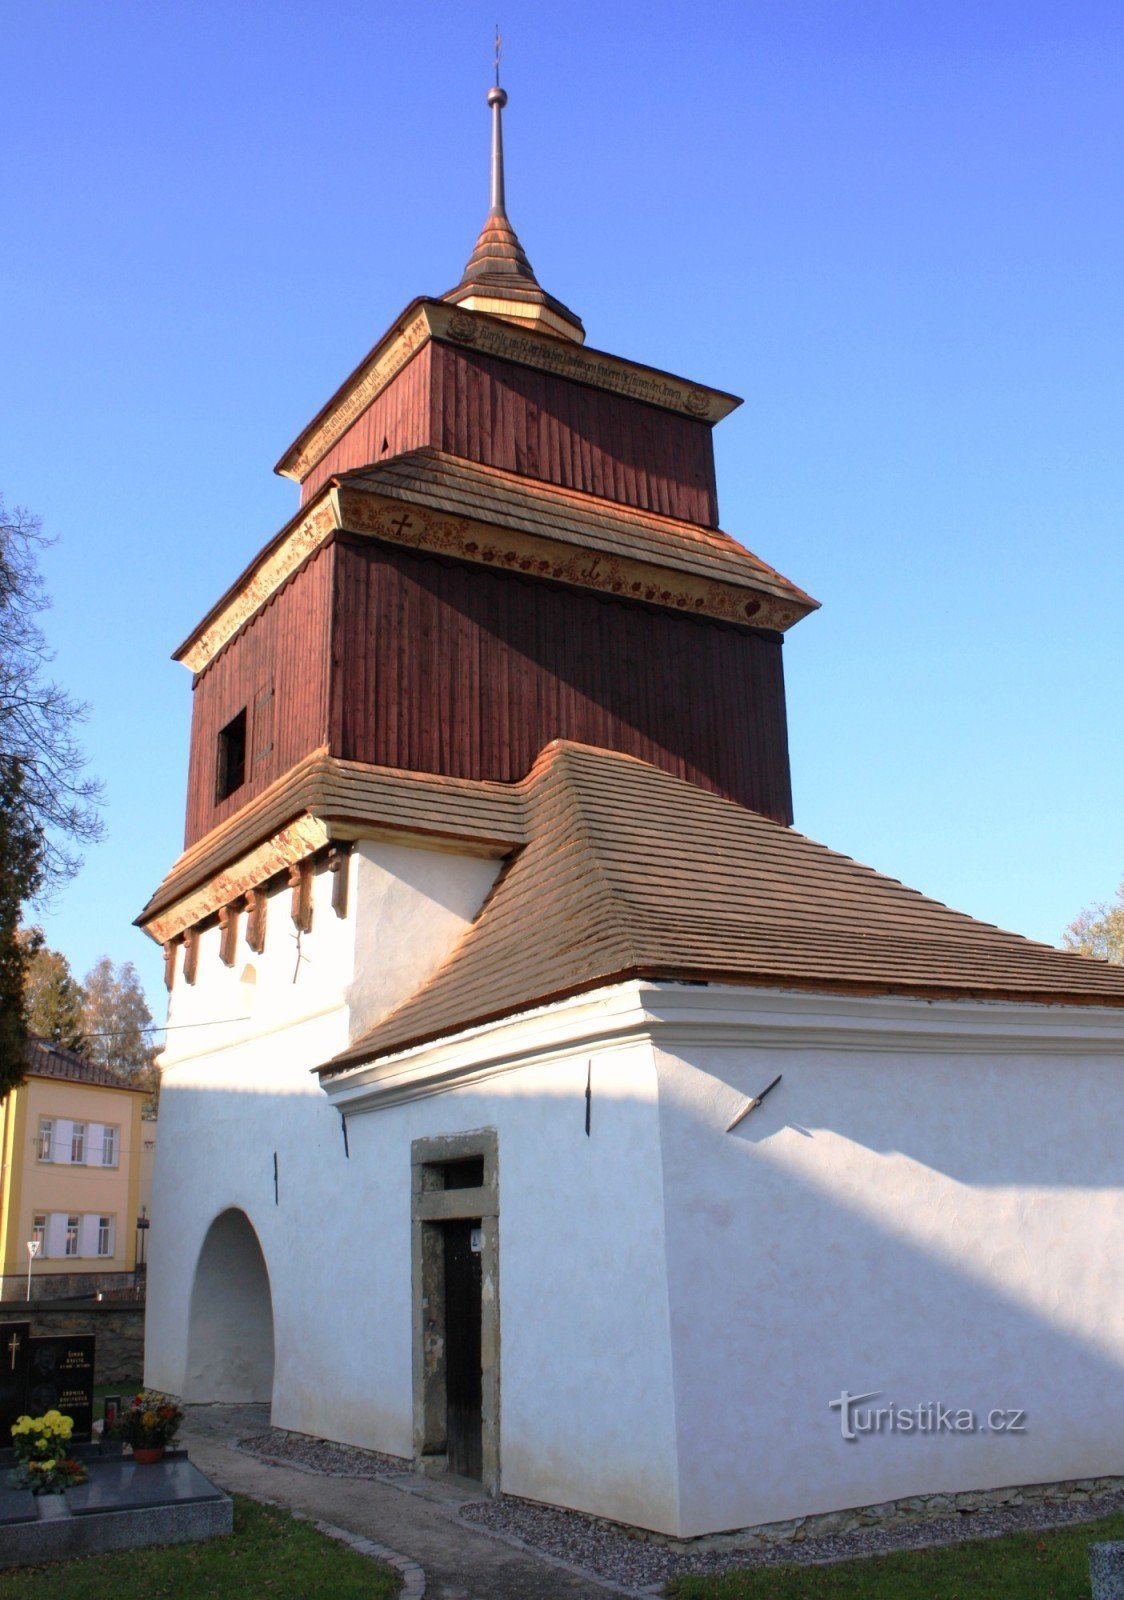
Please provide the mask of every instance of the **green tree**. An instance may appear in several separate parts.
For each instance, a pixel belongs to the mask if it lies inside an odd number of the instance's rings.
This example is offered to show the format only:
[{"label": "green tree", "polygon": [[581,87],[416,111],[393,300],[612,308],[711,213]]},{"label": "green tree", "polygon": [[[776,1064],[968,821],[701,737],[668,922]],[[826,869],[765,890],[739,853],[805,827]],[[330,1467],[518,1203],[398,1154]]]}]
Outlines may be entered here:
[{"label": "green tree", "polygon": [[1063,935],[1065,946],[1070,950],[1117,964],[1124,964],[1124,883],[1122,881],[1114,903],[1101,902],[1082,911]]},{"label": "green tree", "polygon": [[38,891],[41,882],[42,841],[25,808],[21,762],[0,753],[0,1099],[23,1081],[26,1034],[23,1005],[27,952],[17,933],[22,905]]},{"label": "green tree", "polygon": [[46,944],[42,929],[34,927],[21,931],[20,940],[25,947],[26,961],[24,992],[24,1019],[29,1033],[47,1039],[68,1049],[82,1052],[84,1047],[83,1007],[84,995],[81,987],[74,978],[66,957]]}]

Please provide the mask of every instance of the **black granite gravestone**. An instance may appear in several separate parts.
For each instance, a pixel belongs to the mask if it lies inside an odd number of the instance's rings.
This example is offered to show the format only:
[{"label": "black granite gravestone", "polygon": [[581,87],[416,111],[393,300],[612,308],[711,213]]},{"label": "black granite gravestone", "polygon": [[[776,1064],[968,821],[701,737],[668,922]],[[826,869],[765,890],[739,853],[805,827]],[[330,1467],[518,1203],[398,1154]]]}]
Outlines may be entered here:
[{"label": "black granite gravestone", "polygon": [[27,1407],[27,1378],[30,1349],[30,1322],[0,1324],[0,1449],[11,1445],[10,1429]]},{"label": "black granite gravestone", "polygon": [[27,1407],[31,1414],[39,1416],[52,1408],[71,1418],[74,1424],[72,1439],[75,1443],[89,1441],[92,1436],[95,1338],[91,1335],[65,1335],[31,1338],[27,1377]]}]

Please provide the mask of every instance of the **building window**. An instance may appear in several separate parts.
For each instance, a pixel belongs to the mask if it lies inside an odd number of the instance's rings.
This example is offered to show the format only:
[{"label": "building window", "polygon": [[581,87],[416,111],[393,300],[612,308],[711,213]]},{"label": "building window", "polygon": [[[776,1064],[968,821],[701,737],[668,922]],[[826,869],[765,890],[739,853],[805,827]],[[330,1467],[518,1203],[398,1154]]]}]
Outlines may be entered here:
[{"label": "building window", "polygon": [[103,1215],[98,1218],[97,1256],[112,1256],[114,1252],[114,1217]]},{"label": "building window", "polygon": [[34,1214],[32,1225],[32,1243],[38,1246],[35,1255],[38,1259],[46,1254],[46,1227],[47,1219],[45,1214]]},{"label": "building window", "polygon": [[116,1126],[107,1125],[103,1128],[102,1161],[103,1166],[115,1167],[118,1163],[118,1130]]},{"label": "building window", "polygon": [[67,1219],[64,1254],[68,1257],[76,1257],[79,1252],[79,1226],[80,1220],[78,1216],[70,1215]]},{"label": "building window", "polygon": [[71,1148],[70,1161],[75,1164],[85,1164],[86,1124],[75,1122],[72,1126]]},{"label": "building window", "polygon": [[216,801],[224,800],[241,787],[245,779],[247,719],[246,709],[244,708],[218,733],[216,779]]},{"label": "building window", "polygon": [[45,1117],[39,1117],[37,1160],[47,1163],[53,1159],[52,1147],[54,1132],[54,1119]]}]

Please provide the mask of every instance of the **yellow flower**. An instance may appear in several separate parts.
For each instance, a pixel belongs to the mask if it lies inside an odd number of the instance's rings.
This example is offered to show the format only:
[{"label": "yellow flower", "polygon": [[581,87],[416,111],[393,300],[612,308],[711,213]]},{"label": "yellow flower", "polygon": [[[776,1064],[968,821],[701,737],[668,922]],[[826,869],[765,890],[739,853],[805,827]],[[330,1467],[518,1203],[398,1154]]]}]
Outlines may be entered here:
[{"label": "yellow flower", "polygon": [[151,1411],[146,1411],[141,1418],[144,1426],[150,1428],[156,1426],[158,1419],[155,1412]]}]

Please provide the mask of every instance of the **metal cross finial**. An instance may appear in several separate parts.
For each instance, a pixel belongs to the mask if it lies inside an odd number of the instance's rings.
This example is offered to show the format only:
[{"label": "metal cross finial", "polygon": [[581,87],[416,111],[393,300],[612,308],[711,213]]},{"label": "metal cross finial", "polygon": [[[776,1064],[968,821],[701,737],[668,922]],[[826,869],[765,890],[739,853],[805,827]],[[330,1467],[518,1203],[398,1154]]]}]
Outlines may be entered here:
[{"label": "metal cross finial", "polygon": [[496,84],[488,90],[487,101],[493,113],[491,165],[491,210],[493,214],[505,215],[504,175],[502,137],[501,112],[507,101],[506,92],[499,86],[499,69],[502,40],[497,23],[495,41],[495,64]]}]

